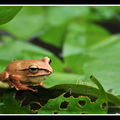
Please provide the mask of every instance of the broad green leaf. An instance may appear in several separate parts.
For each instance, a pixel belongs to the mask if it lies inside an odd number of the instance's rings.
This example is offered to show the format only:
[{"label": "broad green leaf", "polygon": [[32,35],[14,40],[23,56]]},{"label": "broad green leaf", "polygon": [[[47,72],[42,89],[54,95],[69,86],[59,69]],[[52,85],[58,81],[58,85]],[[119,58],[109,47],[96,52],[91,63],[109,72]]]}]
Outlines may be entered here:
[{"label": "broad green leaf", "polygon": [[57,47],[61,48],[62,46],[62,42],[64,37],[66,26],[66,24],[62,24],[64,25],[56,26],[47,25],[46,28],[43,32],[38,35],[39,39],[49,44],[51,44]]},{"label": "broad green leaf", "polygon": [[21,102],[20,101],[18,102],[15,101],[13,97],[14,93],[14,91],[10,90],[9,91],[5,91],[2,97],[0,97],[0,114],[27,114],[32,113],[34,112],[30,111],[30,107],[29,106],[19,107],[21,106]]},{"label": "broad green leaf", "polygon": [[6,60],[11,61],[15,59],[17,60],[34,59],[40,59],[44,56],[46,55],[47,56],[52,56],[54,55],[50,52],[44,49],[37,46],[31,44],[27,42],[23,42],[17,39],[16,40],[10,37],[4,36],[2,38],[3,42],[0,46],[0,51],[1,49],[0,56],[0,60]]},{"label": "broad green leaf", "polygon": [[[6,89],[3,95],[3,97],[0,97],[0,104],[2,111],[2,113],[20,114],[22,113],[27,114],[25,113],[30,113],[28,104],[29,105],[31,106],[32,103],[34,103],[38,104],[38,107],[36,108],[39,108],[39,105],[43,107],[44,106],[45,106],[46,101],[47,101],[52,98],[52,99],[56,100],[57,99],[57,97],[63,96],[63,100],[64,98],[66,102],[66,99],[69,96],[70,99],[68,99],[67,100],[70,102],[72,98],[72,102],[75,102],[75,100],[82,99],[87,100],[88,104],[91,103],[91,105],[94,105],[95,103],[96,98],[100,98],[100,96],[102,96],[101,98],[104,99],[104,95],[105,95],[103,91],[100,91],[103,93],[99,94],[100,90],[98,90],[103,88],[101,88],[97,89],[97,88],[83,84],[70,84],[66,83],[68,84],[59,84],[54,86],[50,88],[46,88],[46,89],[41,87],[35,86],[32,88],[36,89],[36,88],[38,89],[38,93],[34,93],[30,91],[15,91],[18,92],[14,95],[16,99],[17,101],[16,101],[13,98],[13,94],[16,92],[12,89]],[[106,92],[108,98],[107,98],[109,103],[111,103],[117,106],[120,106],[120,98],[117,97],[112,94]],[[21,94],[23,96],[20,104],[20,100],[18,103],[18,96],[20,96]],[[95,83],[99,85],[99,83],[95,80],[92,78]],[[55,111],[48,111],[48,114],[52,113]],[[71,92],[69,91],[67,93],[64,91],[68,91],[66,90],[71,89]],[[23,105],[27,107],[21,107],[19,106],[22,104]],[[65,109],[61,109],[63,110],[63,113],[68,113],[64,111],[66,110]],[[82,98],[78,97],[82,95],[83,96]],[[47,111],[45,111],[45,115],[46,113],[47,115]],[[60,104],[59,102],[55,104]],[[84,96],[88,96],[88,97],[84,97]],[[95,96],[95,100],[93,99]],[[44,112],[44,111],[40,112],[40,113]],[[19,95],[17,94],[19,93],[20,93]],[[90,100],[91,98],[92,102]],[[10,110],[12,109],[13,109],[15,110]],[[77,112],[80,113],[80,111]],[[64,97],[63,95],[64,92]],[[9,110],[10,107],[11,109]],[[89,97],[89,99],[87,98]],[[55,97],[56,99],[54,99]],[[26,105],[24,104],[26,103]],[[73,109],[75,109],[74,107]],[[48,95],[45,95],[46,94]],[[71,98],[70,97],[71,95]],[[10,103],[12,104],[9,104]],[[7,106],[9,107],[6,107]]]},{"label": "broad green leaf", "polygon": [[[74,23],[69,31],[64,43],[63,52],[64,59],[65,63],[64,62],[65,68],[71,69],[72,73],[78,74],[85,75],[85,79],[83,79],[87,82],[90,80],[88,79],[91,74],[98,75],[96,76],[100,81],[106,91],[113,90],[112,93],[116,95],[119,95],[119,84],[115,84],[118,83],[120,77],[119,74],[119,64],[120,66],[119,57],[119,51],[118,53],[120,42],[119,44],[120,36],[118,35],[113,35],[109,37],[109,32],[108,34],[106,30],[106,34],[99,31],[103,31],[102,30],[101,26],[100,29],[96,26],[92,27],[92,25],[89,25],[93,28],[98,28],[96,29],[90,29],[97,33],[96,37],[90,37],[90,34],[87,34],[85,35],[85,28],[83,27],[84,29],[82,29],[81,34],[84,35],[86,36],[81,39],[78,37],[82,35],[77,34],[80,33],[80,27],[76,27],[80,24],[78,22],[77,25]],[[87,33],[91,33],[87,31],[86,33]],[[98,34],[97,32],[98,30]]]},{"label": "broad green leaf", "polygon": [[50,87],[49,88],[58,84],[71,84],[72,83],[77,84],[81,83],[82,84],[91,85],[91,84],[90,80],[89,83],[88,83],[83,80],[84,78],[84,76],[82,75],[76,74],[62,73],[57,73],[55,72],[52,74],[48,77],[47,76],[45,82],[44,80],[44,84],[46,87]]},{"label": "broad green leaf", "polygon": [[89,55],[95,59],[93,60],[88,62],[84,68],[85,72],[86,79],[91,74],[95,74],[97,78],[98,78],[100,82],[103,86],[106,91],[112,90],[112,93],[116,95],[119,95],[120,92],[119,87],[119,83],[120,73],[119,75],[120,67],[120,59],[119,54],[120,40],[120,35],[114,35],[110,37],[95,45],[90,47],[89,51]]},{"label": "broad green leaf", "polygon": [[[118,53],[120,42],[119,44],[119,39],[120,39],[119,35],[115,35],[113,36],[112,36],[107,39],[106,39],[101,42],[96,44],[96,45],[91,46],[88,51],[89,51],[88,55],[90,56],[86,59],[84,56],[85,59],[82,59],[82,58],[83,55],[78,54],[67,57],[66,62],[69,62],[69,65],[68,63],[67,63],[73,71],[73,72],[84,73],[85,75],[85,79],[83,79],[87,82],[89,81],[88,77],[92,74],[95,74],[99,79],[99,80],[107,92],[108,91],[111,89],[112,89],[112,93],[116,95],[119,95],[119,84],[116,83],[119,83],[119,63],[119,51]],[[77,61],[73,64],[76,66],[73,66],[71,65],[72,61],[76,60]],[[71,60],[71,63],[69,61]],[[79,64],[79,66],[76,65]],[[82,62],[82,66],[81,64]]]},{"label": "broad green leaf", "polygon": [[[107,100],[105,99],[104,98],[104,92],[101,92],[101,94],[99,94],[100,90],[98,90],[100,89],[104,89],[101,87],[99,89],[95,88],[97,87],[93,87],[89,84],[82,81],[75,83],[77,84],[73,83],[72,84],[68,83],[58,84],[52,87],[47,88],[43,88],[39,86],[34,86],[31,88],[36,89],[39,91],[36,93],[34,93],[30,91],[16,91],[17,93],[15,95],[15,100],[21,100],[21,105],[24,106],[30,105],[31,107],[31,104],[35,104],[35,109],[33,105],[33,109],[36,110],[37,110],[45,106],[48,100],[49,101],[51,99],[56,99],[64,93],[66,93],[64,96],[66,98],[73,96],[74,98],[78,98],[80,96],[87,96],[92,100],[90,101],[94,103],[97,99],[101,97],[102,100]],[[111,103],[114,108],[119,108],[120,104],[120,98],[110,93],[106,92],[108,101],[109,103],[109,108],[111,108]],[[99,83],[98,81],[97,83],[95,78],[92,78],[92,81],[99,85]],[[71,90],[67,92],[67,94],[66,92],[69,88]],[[60,77],[57,79],[56,79],[58,82]],[[48,113],[50,113],[53,111],[48,111]],[[45,80],[48,81],[48,80],[49,79]],[[46,110],[45,114],[47,112]],[[52,82],[51,80],[50,82]],[[58,104],[60,104],[59,102]],[[99,100],[98,101],[99,103]]]},{"label": "broad green leaf", "polygon": [[0,25],[4,24],[8,22],[14,18],[17,13],[21,10],[22,6],[0,6]]},{"label": "broad green leaf", "polygon": [[109,19],[113,17],[114,17],[115,14],[117,9],[119,9],[115,6],[92,6],[92,10],[93,8],[94,10],[98,15],[99,13],[99,17],[102,19]]},{"label": "broad green leaf", "polygon": [[12,34],[13,35],[21,39],[22,40],[26,40],[33,35],[40,32],[41,28],[45,25],[46,21],[46,18],[44,16],[44,7],[40,6],[23,6],[23,7],[16,17],[10,22],[4,25],[0,26],[0,30],[1,29]]},{"label": "broad green leaf", "polygon": [[68,31],[66,36],[65,39],[63,46],[63,55],[65,63],[65,67],[71,68],[73,73],[82,74],[84,74],[84,67],[86,63],[93,60],[93,56],[92,58],[88,53],[88,47],[93,45],[98,42],[101,41],[109,36],[109,33],[105,30],[97,25],[87,23],[83,22],[82,23],[78,22],[76,23],[74,22],[70,24],[67,31]]},{"label": "broad green leaf", "polygon": [[[107,97],[105,92],[103,88],[99,82],[95,77],[91,76],[91,78],[92,82],[93,82],[98,86],[99,90],[99,100],[98,98],[95,102],[91,102],[90,98],[84,96],[80,96],[76,98],[75,98],[72,96],[66,98],[66,97],[63,96],[67,93],[64,93],[57,98],[53,99],[50,99],[45,106],[42,107],[38,112],[38,114],[43,114],[47,113],[48,114],[52,114],[56,112],[58,112],[60,114],[79,114],[83,113],[92,114],[106,114],[107,112],[108,106]],[[60,107],[62,103],[63,102],[65,101],[68,102],[68,103],[67,107],[63,109],[63,108]],[[85,102],[84,106],[82,103],[83,107],[79,102],[79,101],[83,101]],[[106,105],[105,108],[102,108],[103,103],[107,104]],[[69,88],[68,90],[70,90]]]},{"label": "broad green leaf", "polygon": [[[99,98],[99,89],[98,89],[95,87],[91,86],[90,82],[86,82],[86,83],[82,81],[81,82],[74,84],[67,84],[69,83],[59,84],[54,86],[50,88],[48,88],[46,89],[53,90],[59,90],[57,91],[61,90],[65,91],[64,92],[68,90],[69,89],[71,89],[71,95],[76,96],[74,97],[82,95],[83,97],[83,95],[87,96],[91,96],[89,97],[93,96],[97,98]],[[120,98],[108,92],[106,92],[107,96],[108,102],[113,104],[119,107],[120,105]],[[94,102],[94,99],[93,100]]]},{"label": "broad green leaf", "polygon": [[119,20],[119,14],[118,16],[120,8],[119,6],[90,6],[90,14],[85,18],[92,20],[97,21],[110,20],[114,20],[112,19],[116,20]]},{"label": "broad green leaf", "polygon": [[46,8],[46,13],[48,18],[47,19],[48,23],[54,26],[57,26],[58,24],[58,26],[66,23],[72,20],[72,19],[86,16],[89,14],[89,7],[87,6],[49,6],[47,7]]},{"label": "broad green leaf", "polygon": [[68,27],[63,46],[63,56],[66,57],[72,55],[79,54],[77,53],[86,54],[87,50],[87,47],[89,47],[95,44],[96,43],[101,41],[106,38],[110,35],[108,31],[99,26],[92,23],[90,23],[86,21],[79,21],[81,22],[73,21],[75,22],[71,22]]}]

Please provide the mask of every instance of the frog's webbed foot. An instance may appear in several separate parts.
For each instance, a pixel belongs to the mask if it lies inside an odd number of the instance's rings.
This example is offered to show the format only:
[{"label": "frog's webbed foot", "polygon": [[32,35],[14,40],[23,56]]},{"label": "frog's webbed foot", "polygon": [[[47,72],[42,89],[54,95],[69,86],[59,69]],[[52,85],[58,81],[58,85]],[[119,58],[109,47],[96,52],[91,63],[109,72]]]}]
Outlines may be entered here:
[{"label": "frog's webbed foot", "polygon": [[11,88],[14,88],[16,86],[10,81],[6,81]]},{"label": "frog's webbed foot", "polygon": [[39,84],[39,86],[43,86],[41,87],[45,88],[47,87],[43,84],[43,82],[42,80]]},{"label": "frog's webbed foot", "polygon": [[15,85],[16,90],[30,90],[34,92],[35,92],[39,91],[36,89],[29,88],[27,84],[22,84],[18,85]]},{"label": "frog's webbed foot", "polygon": [[16,90],[30,90],[34,92],[37,92],[39,90],[30,88],[29,89],[28,85],[24,84],[16,85],[10,81],[7,81],[7,82],[11,88],[14,88],[15,86]]}]

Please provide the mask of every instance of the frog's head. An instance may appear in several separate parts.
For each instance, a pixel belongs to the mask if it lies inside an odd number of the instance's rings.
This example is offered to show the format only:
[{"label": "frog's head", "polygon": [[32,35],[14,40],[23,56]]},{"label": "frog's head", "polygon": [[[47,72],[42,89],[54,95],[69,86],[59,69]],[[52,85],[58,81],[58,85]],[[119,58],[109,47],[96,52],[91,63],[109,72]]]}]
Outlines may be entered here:
[{"label": "frog's head", "polygon": [[50,65],[51,63],[51,59],[47,57],[45,57],[41,60],[27,60],[23,63],[22,64],[23,67],[21,68],[24,68],[19,71],[24,71],[25,74],[24,75],[33,77],[40,76],[47,76],[53,73],[53,70]]}]

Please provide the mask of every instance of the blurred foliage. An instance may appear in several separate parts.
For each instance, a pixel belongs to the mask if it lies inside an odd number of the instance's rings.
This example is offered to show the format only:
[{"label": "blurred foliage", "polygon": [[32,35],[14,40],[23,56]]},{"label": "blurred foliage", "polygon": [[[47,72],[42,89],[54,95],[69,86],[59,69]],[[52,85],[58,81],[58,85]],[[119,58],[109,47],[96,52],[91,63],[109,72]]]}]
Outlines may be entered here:
[{"label": "blurred foliage", "polygon": [[[90,81],[89,77],[92,75],[96,76],[96,77],[102,85],[106,92],[110,92],[115,95],[120,96],[119,82],[120,76],[119,72],[120,70],[120,59],[119,55],[120,41],[120,34],[110,34],[112,32],[95,22],[103,22],[107,23],[109,21],[117,22],[119,27],[120,17],[120,6],[22,6],[22,10],[20,6],[11,7],[11,12],[9,9],[7,14],[4,14],[5,10],[0,12],[0,16],[3,16],[2,21],[0,18],[0,24],[4,24],[0,26],[0,41],[1,39],[0,48],[0,72],[3,72],[8,63],[14,59],[18,60],[35,59],[41,59],[45,56],[49,56],[52,60],[52,64],[51,65],[54,71],[54,73],[45,79],[44,83],[48,89],[56,85],[63,84],[83,84],[83,86],[89,85],[95,87],[97,86]],[[52,52],[42,46],[42,44],[39,46],[34,45],[29,42],[34,41],[36,39],[45,43],[45,44],[49,44],[49,47],[55,46],[58,49],[52,50],[55,51],[60,48],[61,52],[57,56]],[[0,84],[1,88],[8,88],[8,85]],[[0,10],[4,8],[7,9],[7,7],[0,6]],[[9,23],[5,23],[10,20],[12,20]],[[113,103],[115,104],[117,100]],[[116,31],[119,33],[120,31]]]},{"label": "blurred foliage", "polygon": [[18,12],[19,12],[22,7],[20,5],[19,7],[13,6],[0,6],[0,25],[3,24],[7,23],[8,22],[13,19]]}]

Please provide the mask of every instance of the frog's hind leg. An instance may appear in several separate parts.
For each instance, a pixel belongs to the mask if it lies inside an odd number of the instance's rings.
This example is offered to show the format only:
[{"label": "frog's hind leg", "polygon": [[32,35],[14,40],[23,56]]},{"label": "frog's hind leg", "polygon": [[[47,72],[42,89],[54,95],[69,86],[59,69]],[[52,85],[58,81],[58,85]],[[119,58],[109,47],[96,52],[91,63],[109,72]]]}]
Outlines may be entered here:
[{"label": "frog's hind leg", "polygon": [[34,92],[37,92],[36,88],[35,90],[31,88],[29,88],[27,84],[21,84],[20,82],[21,76],[17,75],[16,77],[16,75],[12,75],[11,78],[14,84],[14,86],[16,89],[17,90],[30,90]]},{"label": "frog's hind leg", "polygon": [[36,89],[29,88],[28,85],[24,84],[20,84],[15,86],[16,90],[30,90],[34,92],[38,92],[37,91]]}]

